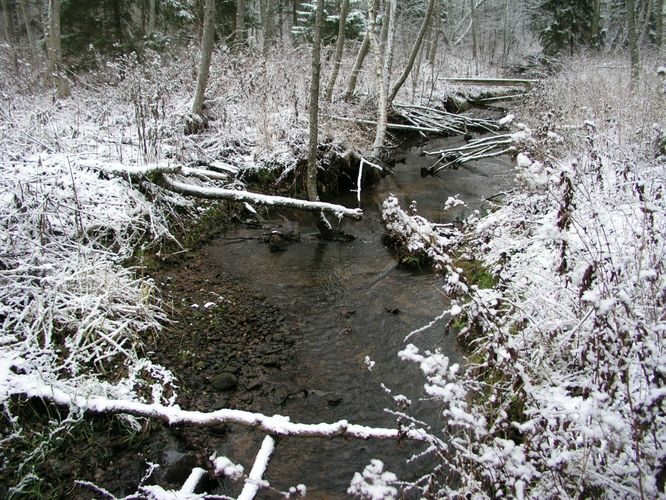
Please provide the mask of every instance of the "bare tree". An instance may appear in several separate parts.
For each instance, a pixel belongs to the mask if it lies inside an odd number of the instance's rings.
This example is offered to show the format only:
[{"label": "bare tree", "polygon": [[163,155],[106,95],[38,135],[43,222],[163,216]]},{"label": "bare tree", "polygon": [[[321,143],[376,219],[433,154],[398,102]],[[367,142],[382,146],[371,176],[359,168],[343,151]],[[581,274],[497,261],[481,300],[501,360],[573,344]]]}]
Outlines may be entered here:
[{"label": "bare tree", "polygon": [[631,70],[631,85],[632,89],[636,87],[639,77],[640,65],[638,44],[636,27],[635,4],[634,0],[625,0],[625,5],[627,13],[627,19],[628,39]]},{"label": "bare tree", "polygon": [[354,64],[352,71],[349,78],[347,88],[344,97],[346,101],[350,100],[354,93],[357,83],[358,76],[362,67],[364,60],[367,55],[370,45],[370,30],[368,29],[365,34]]},{"label": "bare tree", "polygon": [[321,45],[321,25],[323,16],[324,4],[324,0],[317,0],[313,40],[310,92],[309,139],[307,173],[306,182],[308,198],[311,201],[319,201],[317,189],[317,164],[318,130],[319,94],[321,61],[320,63]]},{"label": "bare tree", "polygon": [[349,0],[342,0],[339,18],[339,27],[334,61],[332,73],[327,85],[326,92],[326,100],[330,102],[331,101],[335,85],[340,68],[344,46],[345,36],[346,19],[349,9]]},{"label": "bare tree", "polygon": [[661,9],[661,22],[660,26],[661,30],[660,45],[660,51],[662,63],[666,63],[666,0],[661,0],[662,4]]},{"label": "bare tree", "polygon": [[48,30],[47,47],[49,63],[49,69],[55,85],[58,98],[64,98],[70,95],[70,90],[69,83],[64,73],[64,68],[62,59],[61,36],[60,11],[60,0],[49,0],[48,21]]},{"label": "bare tree", "polygon": [[192,114],[201,115],[203,111],[203,106],[208,79],[209,78],[210,66],[214,44],[215,30],[215,0],[206,0],[205,4],[204,19],[204,27],[201,46],[201,56],[196,90],[192,107]]},{"label": "bare tree", "polygon": [[30,5],[27,0],[20,0],[19,5],[21,10],[21,14],[25,26],[26,34],[28,41],[31,60],[35,63],[37,59],[35,52],[35,36],[34,36],[31,24],[32,17],[31,12]]},{"label": "bare tree", "polygon": [[156,28],[156,0],[149,0],[148,24],[148,30],[147,28],[148,33],[154,32]]},{"label": "bare tree", "polygon": [[236,6],[235,29],[235,40],[239,43],[243,43],[246,37],[245,28],[245,0],[236,0]]},{"label": "bare tree", "polygon": [[[384,53],[380,37],[380,26],[378,18],[379,5],[379,1],[375,0],[369,11],[369,26],[370,38],[373,49],[375,74],[378,91],[378,98],[377,125],[374,143],[372,149],[372,154],[375,158],[380,156],[382,147],[385,139],[387,119],[388,100],[387,97],[387,87],[385,83],[384,66]],[[386,22],[387,14],[390,15],[389,8],[385,8],[383,21]]]},{"label": "bare tree", "polygon": [[409,59],[405,68],[392,90],[388,99],[388,105],[392,103],[403,84],[404,84],[412,69],[417,56],[426,33],[434,8],[436,0],[429,0],[425,16],[422,25],[412,48]]},{"label": "bare tree", "polygon": [[4,18],[3,26],[4,36],[6,40],[9,53],[15,72],[18,72],[18,61],[14,45],[14,39],[15,39],[12,21],[12,14],[7,0],[2,0],[1,3],[4,14],[3,18]]}]

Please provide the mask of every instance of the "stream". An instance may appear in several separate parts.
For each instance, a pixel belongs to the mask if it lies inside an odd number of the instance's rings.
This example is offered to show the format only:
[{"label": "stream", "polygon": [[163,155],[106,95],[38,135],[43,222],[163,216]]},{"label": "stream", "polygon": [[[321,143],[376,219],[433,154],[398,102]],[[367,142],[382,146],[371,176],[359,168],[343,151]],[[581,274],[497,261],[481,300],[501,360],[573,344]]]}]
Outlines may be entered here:
[{"label": "stream", "polygon": [[[434,150],[463,144],[463,138],[441,138],[406,148],[397,157],[406,156],[406,161],[395,165],[394,174],[383,178],[373,190],[362,193],[363,221],[344,223],[344,231],[356,238],[350,242],[321,242],[314,236],[317,232],[312,215],[286,211],[272,212],[263,223],[264,228],[283,224],[301,234],[301,241],[289,244],[285,251],[273,252],[261,240],[263,228],[239,228],[226,233],[209,247],[211,272],[217,272],[269,297],[298,328],[297,355],[285,381],[294,388],[279,411],[296,422],[319,423],[344,419],[357,424],[394,428],[396,417],[383,410],[397,408],[383,386],[413,401],[408,413],[436,427],[440,425],[436,403],[423,400],[423,378],[414,365],[400,361],[396,355],[404,346],[407,333],[428,323],[448,305],[441,289],[440,278],[432,273],[401,269],[382,242],[384,229],[379,208],[390,192],[398,196],[404,209],[415,199],[419,214],[433,222],[446,223],[466,216],[468,211],[489,206],[485,199],[513,186],[513,166],[507,157],[488,159],[441,171],[437,176],[421,177],[420,168],[433,164],[433,157],[421,155],[423,148]],[[308,489],[308,498],[343,498],[355,471],[361,472],[373,457],[379,459],[402,480],[414,480],[429,467],[426,459],[407,465],[406,460],[423,446],[405,443],[288,438],[279,441],[266,476],[271,485],[283,491],[302,482]],[[249,470],[264,436],[252,430],[239,430],[220,453],[238,460]],[[459,361],[462,355],[453,335],[447,332],[443,321],[409,340],[421,348],[439,348],[453,360]],[[469,205],[444,213],[443,207],[448,197],[457,194]],[[356,207],[356,192],[327,201]],[[376,363],[371,372],[363,361],[367,355]]]}]

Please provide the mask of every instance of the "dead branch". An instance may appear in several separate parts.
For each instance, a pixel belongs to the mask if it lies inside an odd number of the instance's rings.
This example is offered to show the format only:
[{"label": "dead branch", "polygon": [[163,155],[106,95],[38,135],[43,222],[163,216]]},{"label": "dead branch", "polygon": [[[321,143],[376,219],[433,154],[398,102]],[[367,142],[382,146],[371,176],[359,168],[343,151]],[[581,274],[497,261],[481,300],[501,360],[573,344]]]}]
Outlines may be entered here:
[{"label": "dead branch", "polygon": [[352,424],[345,420],[332,423],[306,424],[290,422],[288,416],[267,416],[262,414],[239,410],[225,409],[209,412],[183,410],[176,406],[168,406],[94,396],[86,397],[74,394],[53,385],[49,387],[31,375],[9,375],[6,385],[7,390],[13,394],[42,399],[56,404],[75,408],[94,414],[123,414],[160,420],[172,426],[185,425],[195,427],[217,427],[223,424],[236,424],[258,429],[272,436],[332,438],[337,437],[360,439],[397,440],[404,439],[425,442],[431,438],[424,429],[381,428]]},{"label": "dead branch", "polygon": [[221,199],[238,202],[245,202],[255,205],[283,207],[313,212],[324,212],[332,214],[339,218],[345,217],[358,220],[362,218],[362,210],[347,208],[339,205],[322,202],[313,202],[292,198],[277,196],[271,196],[244,191],[202,186],[178,181],[167,175],[160,174],[155,181],[161,187],[180,194],[209,199]]}]

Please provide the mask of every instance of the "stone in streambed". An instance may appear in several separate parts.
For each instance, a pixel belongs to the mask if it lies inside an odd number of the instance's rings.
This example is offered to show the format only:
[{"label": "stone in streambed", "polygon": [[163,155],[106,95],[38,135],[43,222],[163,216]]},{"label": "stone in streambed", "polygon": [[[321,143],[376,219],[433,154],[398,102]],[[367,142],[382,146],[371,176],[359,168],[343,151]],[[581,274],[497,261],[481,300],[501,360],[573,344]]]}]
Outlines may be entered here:
[{"label": "stone in streambed", "polygon": [[232,373],[226,372],[222,372],[212,378],[211,383],[212,388],[217,391],[231,391],[237,388],[238,382],[237,376]]}]

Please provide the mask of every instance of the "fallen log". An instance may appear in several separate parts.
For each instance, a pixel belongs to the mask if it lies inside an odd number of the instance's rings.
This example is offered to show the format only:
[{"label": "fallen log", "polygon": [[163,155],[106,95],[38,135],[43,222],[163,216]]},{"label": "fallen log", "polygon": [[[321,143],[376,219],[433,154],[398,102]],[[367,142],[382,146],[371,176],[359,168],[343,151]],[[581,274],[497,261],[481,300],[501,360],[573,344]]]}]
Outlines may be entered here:
[{"label": "fallen log", "polygon": [[288,197],[264,195],[242,190],[237,190],[208,186],[201,186],[177,180],[170,176],[175,174],[184,176],[195,177],[205,181],[210,180],[220,180],[227,181],[231,178],[226,174],[215,171],[162,163],[140,166],[90,160],[81,160],[75,163],[81,167],[94,169],[116,177],[128,178],[133,181],[147,180],[163,188],[183,195],[201,198],[227,200],[237,202],[245,202],[253,205],[270,206],[292,208],[305,211],[330,213],[340,219],[345,217],[358,220],[362,218],[362,209],[352,209],[339,205],[322,202],[312,202]]},{"label": "fallen log", "polygon": [[352,209],[339,205],[322,202],[315,202],[279,196],[271,196],[244,191],[196,185],[179,181],[165,174],[159,174],[155,180],[156,184],[168,190],[185,195],[208,199],[220,199],[238,202],[246,202],[253,205],[270,206],[292,208],[305,211],[330,213],[340,219],[345,217],[358,220],[362,218],[362,209]]},{"label": "fallen log", "polygon": [[451,77],[449,78],[440,78],[440,80],[452,83],[486,86],[532,86],[540,81],[537,79],[513,79],[491,78],[459,78]]},{"label": "fallen log", "polygon": [[85,397],[59,388],[54,385],[48,386],[36,378],[29,375],[14,375],[5,378],[7,393],[41,399],[59,405],[75,408],[87,413],[112,415],[122,414],[160,420],[171,426],[186,425],[194,427],[211,428],[218,427],[222,424],[236,424],[260,430],[272,436],[284,436],[322,438],[343,438],[389,440],[405,440],[429,442],[433,437],[423,429],[403,428],[380,428],[353,424],[343,419],[333,423],[308,424],[291,422],[288,417],[276,415],[270,416],[241,410],[225,409],[209,412],[184,410],[177,406],[168,406],[94,396]]}]

